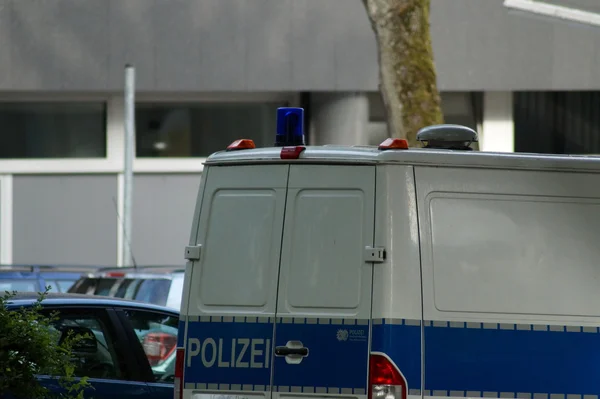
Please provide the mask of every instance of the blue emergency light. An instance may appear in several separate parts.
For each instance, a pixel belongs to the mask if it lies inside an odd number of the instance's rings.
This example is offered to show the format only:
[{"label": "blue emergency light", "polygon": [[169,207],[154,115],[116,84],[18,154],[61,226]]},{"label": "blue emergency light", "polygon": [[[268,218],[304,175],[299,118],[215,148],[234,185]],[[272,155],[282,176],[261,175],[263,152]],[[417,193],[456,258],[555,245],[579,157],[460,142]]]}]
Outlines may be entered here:
[{"label": "blue emergency light", "polygon": [[277,109],[277,125],[275,146],[300,146],[305,145],[304,138],[304,109],[295,107],[281,107]]}]

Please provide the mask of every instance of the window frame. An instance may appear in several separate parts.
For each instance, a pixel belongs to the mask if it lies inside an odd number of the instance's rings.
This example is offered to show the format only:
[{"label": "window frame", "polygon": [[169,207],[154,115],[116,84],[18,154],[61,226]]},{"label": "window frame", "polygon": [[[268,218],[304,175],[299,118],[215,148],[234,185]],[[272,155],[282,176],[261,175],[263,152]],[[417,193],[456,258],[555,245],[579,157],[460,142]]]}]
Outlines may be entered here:
[{"label": "window frame", "polygon": [[[122,180],[124,165],[124,99],[122,94],[75,94],[71,93],[51,94],[26,94],[0,95],[0,102],[104,102],[106,107],[106,158],[60,158],[0,159],[0,167],[5,175],[26,174],[116,174]],[[300,94],[293,92],[262,92],[228,93],[209,92],[198,94],[136,93],[136,103],[157,103],[166,105],[170,103],[247,103],[280,102],[295,106],[300,105]],[[152,158],[134,157],[132,170],[136,173],[201,173],[206,157],[176,157]]]},{"label": "window frame", "polygon": [[[75,305],[77,306],[45,305],[41,311],[42,314],[48,315],[54,311],[58,311],[63,315],[70,317],[76,317],[89,318],[91,315],[99,320],[106,328],[106,332],[113,345],[117,364],[122,374],[121,378],[117,379],[109,379],[89,378],[89,381],[144,382],[143,377],[137,368],[139,362],[134,362],[130,356],[123,356],[132,346],[129,336],[121,322],[121,320],[115,313],[114,308],[110,307]],[[40,375],[37,377],[54,378],[59,376]],[[118,337],[125,337],[125,339]]]},{"label": "window frame", "polygon": [[[175,311],[152,309],[123,306],[121,307],[115,308],[115,314],[120,320],[123,326],[129,340],[140,341],[134,330],[132,323],[126,314],[126,311],[146,312],[146,313],[157,314],[177,318],[179,324],[181,317],[179,313]],[[141,344],[129,349],[135,354],[135,358],[138,359],[138,371],[146,378],[145,382],[157,384],[171,384],[156,381],[147,357]]]}]

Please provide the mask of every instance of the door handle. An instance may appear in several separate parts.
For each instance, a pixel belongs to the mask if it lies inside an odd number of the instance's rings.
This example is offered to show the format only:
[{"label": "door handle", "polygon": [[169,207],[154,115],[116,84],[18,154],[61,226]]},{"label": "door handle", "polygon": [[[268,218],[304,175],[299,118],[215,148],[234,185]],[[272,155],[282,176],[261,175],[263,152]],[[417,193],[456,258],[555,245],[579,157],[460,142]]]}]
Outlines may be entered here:
[{"label": "door handle", "polygon": [[275,356],[295,356],[304,357],[308,356],[308,348],[304,347],[298,348],[292,348],[285,346],[279,346],[275,348]]}]

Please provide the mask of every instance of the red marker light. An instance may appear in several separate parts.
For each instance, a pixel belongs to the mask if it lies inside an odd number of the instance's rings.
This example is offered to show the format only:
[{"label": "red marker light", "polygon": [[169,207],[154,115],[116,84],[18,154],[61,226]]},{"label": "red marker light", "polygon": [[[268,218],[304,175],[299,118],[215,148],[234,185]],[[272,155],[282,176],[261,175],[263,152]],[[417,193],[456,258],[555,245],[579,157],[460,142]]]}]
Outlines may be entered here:
[{"label": "red marker light", "polygon": [[249,139],[239,139],[230,144],[227,148],[226,151],[230,151],[248,149],[252,149],[256,148],[254,143],[253,140]]},{"label": "red marker light", "polygon": [[401,149],[409,149],[408,142],[406,139],[392,138],[388,138],[379,145],[379,150]]},{"label": "red marker light", "polygon": [[296,146],[294,147],[283,147],[280,154],[280,158],[283,159],[298,159],[301,153],[305,150],[305,146]]},{"label": "red marker light", "polygon": [[105,274],[107,275],[105,276],[110,277],[125,277],[125,273],[121,272],[110,272]]}]

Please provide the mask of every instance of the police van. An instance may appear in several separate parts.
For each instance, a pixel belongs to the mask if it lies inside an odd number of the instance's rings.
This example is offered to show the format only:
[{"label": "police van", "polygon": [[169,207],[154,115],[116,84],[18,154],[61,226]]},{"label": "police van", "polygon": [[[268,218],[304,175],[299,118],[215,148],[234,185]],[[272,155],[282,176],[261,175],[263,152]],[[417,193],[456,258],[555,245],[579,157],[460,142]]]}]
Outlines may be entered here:
[{"label": "police van", "polygon": [[600,157],[479,152],[469,150],[478,135],[470,129],[455,125],[435,125],[418,132],[424,148],[409,148],[405,139],[388,139],[378,147],[304,146],[302,108],[279,108],[275,147],[257,149],[251,140],[239,140],[208,158],[200,185],[189,244],[184,250],[187,261],[176,362],[175,398],[272,399],[304,398],[387,399],[446,398],[599,399],[600,383]]}]

